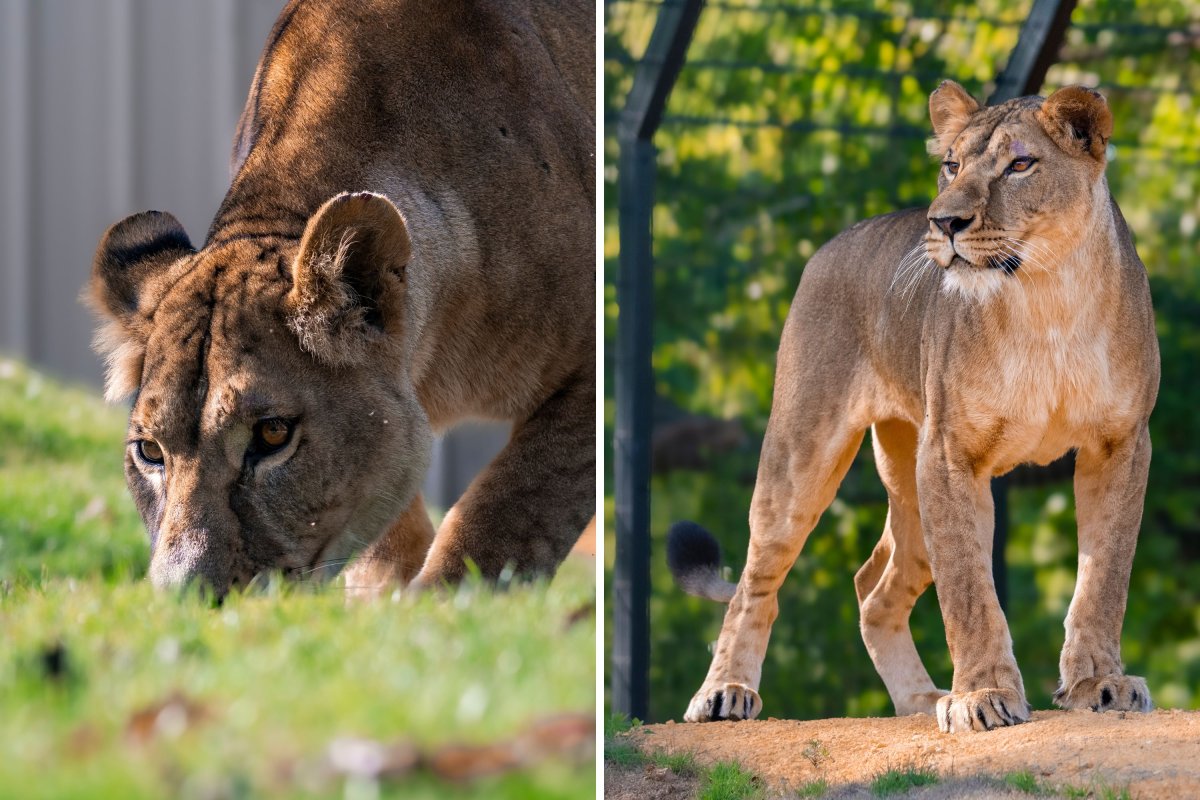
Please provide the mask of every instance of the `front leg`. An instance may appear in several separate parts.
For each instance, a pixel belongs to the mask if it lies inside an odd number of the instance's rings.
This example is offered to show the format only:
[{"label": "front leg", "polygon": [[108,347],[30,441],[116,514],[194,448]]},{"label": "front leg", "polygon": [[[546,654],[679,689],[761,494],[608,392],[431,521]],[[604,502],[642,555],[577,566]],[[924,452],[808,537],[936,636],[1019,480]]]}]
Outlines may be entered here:
[{"label": "front leg", "polygon": [[918,454],[918,494],[923,530],[954,669],[951,692],[937,701],[936,714],[942,732],[992,729],[1028,721],[1030,710],[1013,653],[1008,627],[998,601],[991,573],[991,546],[994,521],[988,474],[976,474],[971,463],[952,442],[940,437],[923,437]]},{"label": "front leg", "polygon": [[1144,424],[1122,440],[1109,439],[1081,449],[1076,457],[1075,490],[1079,538],[1079,560],[1076,590],[1066,618],[1066,638],[1060,661],[1061,684],[1054,697],[1056,704],[1067,709],[1150,711],[1151,697],[1143,678],[1124,675],[1120,654],[1120,637],[1126,605],[1131,568],[1140,526],[1151,452],[1148,428]]},{"label": "front leg", "polygon": [[434,529],[419,492],[401,515],[386,532],[356,557],[343,574],[347,597],[359,599],[371,599],[409,583],[419,572],[434,538]]},{"label": "front leg", "polygon": [[443,520],[427,558],[413,585],[420,587],[459,582],[467,573],[467,561],[476,565],[485,579],[496,580],[508,566],[521,576],[552,576],[595,513],[595,384],[590,373],[551,397],[528,419],[515,426],[509,443],[476,479]]}]

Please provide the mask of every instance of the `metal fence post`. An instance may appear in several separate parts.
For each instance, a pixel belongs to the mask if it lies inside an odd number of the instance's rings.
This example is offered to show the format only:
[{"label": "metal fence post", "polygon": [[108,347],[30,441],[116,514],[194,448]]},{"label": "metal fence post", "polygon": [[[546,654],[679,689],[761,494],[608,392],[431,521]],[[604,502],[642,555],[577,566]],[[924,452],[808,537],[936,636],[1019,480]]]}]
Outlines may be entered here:
[{"label": "metal fence post", "polygon": [[652,365],[653,335],[653,284],[652,215],[654,205],[655,149],[652,141],[670,92],[680,71],[704,0],[663,3],[648,46],[636,72],[619,127],[618,204],[620,255],[617,289],[619,316],[615,385],[614,490],[616,525],[616,556],[611,597],[614,604],[611,700],[613,710],[645,721],[649,707],[649,611],[650,571],[649,498],[651,417],[654,388]]}]

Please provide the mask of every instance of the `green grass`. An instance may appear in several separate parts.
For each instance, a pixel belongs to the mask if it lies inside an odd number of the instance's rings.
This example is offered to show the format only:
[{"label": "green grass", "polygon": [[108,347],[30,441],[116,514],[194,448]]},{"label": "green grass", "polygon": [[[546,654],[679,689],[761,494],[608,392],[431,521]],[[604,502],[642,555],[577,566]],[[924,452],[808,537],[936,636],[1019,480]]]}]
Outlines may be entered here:
[{"label": "green grass", "polygon": [[604,729],[604,758],[606,762],[622,767],[629,767],[650,764],[668,769],[677,774],[685,776],[699,776],[703,771],[692,753],[669,754],[662,752],[645,752],[627,738],[619,735],[640,726],[641,722],[619,713],[614,713],[606,717]]},{"label": "green grass", "polygon": [[1053,791],[1056,795],[1072,800],[1133,800],[1133,796],[1128,786],[1120,787],[1113,787],[1101,781],[1085,786],[1078,786],[1064,785],[1056,787]]},{"label": "green grass", "polygon": [[819,798],[824,796],[830,789],[828,782],[825,778],[818,778],[803,784],[796,790],[795,795],[800,798]]},{"label": "green grass", "polygon": [[1029,794],[1044,794],[1047,790],[1041,783],[1038,778],[1028,771],[1022,771],[1006,774],[1002,779],[1003,783],[1010,788]]},{"label": "green grass", "polygon": [[757,778],[735,763],[718,763],[704,774],[701,781],[699,800],[750,800],[763,797],[763,790]]},{"label": "green grass", "polygon": [[647,757],[638,747],[627,738],[617,735],[628,731],[641,724],[638,720],[633,720],[623,714],[613,713],[605,718],[603,755],[605,761],[622,767],[635,766],[646,763]]},{"label": "green grass", "polygon": [[938,783],[939,778],[933,770],[925,767],[906,767],[908,768],[889,769],[875,777],[871,783],[870,789],[877,797],[886,797],[901,794],[917,787],[932,785]]},{"label": "green grass", "polygon": [[[192,598],[157,593],[140,578],[146,566],[146,540],[121,476],[124,414],[83,391],[64,387],[0,358],[0,774],[0,796],[128,798],[178,796],[589,798],[595,794],[595,762],[549,757],[492,778],[449,784],[422,770],[390,781],[349,780],[325,766],[331,742],[347,736],[388,743],[409,742],[428,752],[454,743],[485,744],[510,741],[531,723],[559,712],[593,712],[595,695],[594,624],[566,624],[569,616],[595,595],[591,569],[569,562],[554,581],[493,593],[475,582],[448,596],[405,597],[396,602],[347,605],[336,585],[319,589],[276,583],[251,594],[233,594],[216,610]],[[138,715],[179,694],[196,713],[185,715]]]}]

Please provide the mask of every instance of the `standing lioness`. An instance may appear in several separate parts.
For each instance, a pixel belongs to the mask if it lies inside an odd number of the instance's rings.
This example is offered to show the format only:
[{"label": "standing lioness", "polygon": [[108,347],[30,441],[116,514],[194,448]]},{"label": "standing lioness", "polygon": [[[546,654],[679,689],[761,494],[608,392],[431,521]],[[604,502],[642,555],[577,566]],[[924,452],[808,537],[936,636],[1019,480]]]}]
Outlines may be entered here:
[{"label": "standing lioness", "polygon": [[[146,212],[117,223],[103,236],[94,263],[90,297],[105,321],[97,340],[109,363],[107,394],[112,400],[134,395],[126,454],[126,477],[152,540],[151,580],[162,587],[200,579],[219,594],[269,568],[301,573],[335,571],[355,550],[368,549],[346,578],[349,587],[369,590],[412,578],[425,585],[462,577],[468,560],[492,578],[510,564],[519,574],[551,573],[594,512],[594,74],[594,4],[581,0],[292,0],[281,13],[260,61],[235,141],[232,185],[199,251],[170,215]],[[469,416],[512,421],[512,440],[447,515],[435,538],[418,493],[429,459],[431,433]]]},{"label": "standing lioness", "polygon": [[[946,81],[931,97],[932,153],[942,159],[938,196],[930,206],[863,221],[829,242],[808,262],[782,335],[773,402],[750,515],[751,537],[746,566],[736,590],[713,574],[712,550],[694,525],[673,531],[673,567],[686,589],[730,603],[708,677],[686,711],[687,721],[753,718],[762,708],[757,689],[780,586],[871,427],[876,464],[890,499],[882,539],[856,577],[863,639],[899,714],[935,712],[942,731],[986,730],[1029,720],[1029,708],[991,576],[993,518],[990,479],[1024,462],[1046,463],[1073,449],[1080,557],[1077,587],[1067,618],[1057,703],[1063,707],[1148,711],[1151,698],[1143,679],[1124,675],[1118,645],[1151,456],[1147,424],[1160,380],[1158,354],[1147,276],[1103,175],[1113,119],[1102,96],[1079,86],[982,109],[959,85]],[[914,602],[932,581],[936,586],[954,669],[951,692],[936,689],[917,654],[907,621]]]}]

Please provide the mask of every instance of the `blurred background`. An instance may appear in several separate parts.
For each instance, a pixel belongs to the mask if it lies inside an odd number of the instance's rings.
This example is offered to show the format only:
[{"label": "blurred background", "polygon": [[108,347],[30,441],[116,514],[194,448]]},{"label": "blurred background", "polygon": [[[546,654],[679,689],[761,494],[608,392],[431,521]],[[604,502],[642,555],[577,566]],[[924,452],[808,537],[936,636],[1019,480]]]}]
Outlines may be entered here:
[{"label": "blurred background", "polygon": [[[936,165],[926,153],[928,95],[944,78],[956,79],[981,100],[991,94],[1030,9],[1031,2],[940,2],[711,0],[705,6],[657,136],[657,185],[653,215],[655,420],[651,491],[650,720],[678,719],[705,675],[725,607],[686,596],[672,585],[665,563],[665,531],[673,520],[695,519],[718,535],[735,579],[746,557],[748,513],[761,437],[767,420],[780,330],[805,262],[824,242],[859,219],[929,202],[936,193]],[[1123,653],[1128,671],[1147,677],[1160,707],[1200,707],[1200,379],[1200,97],[1200,1],[1081,0],[1041,94],[1074,82],[1100,88],[1116,118],[1107,175],[1151,277],[1162,355],[1162,385],[1151,425],[1155,451],[1124,630]],[[887,500],[873,468],[868,442],[783,587],[763,676],[764,716],[804,718],[892,714],[892,706],[861,642],[852,576],[870,553],[883,527]],[[1009,493],[1008,616],[1029,699],[1037,709],[1051,707],[1066,609],[1074,587],[1076,550],[1074,505],[1069,473],[1053,481],[1014,486]],[[617,329],[617,122],[662,4],[657,0],[613,0],[605,3],[605,196],[606,528],[606,633],[612,645],[614,347]],[[927,591],[912,616],[916,643],[938,686],[950,685],[951,668],[934,591]]]},{"label": "blurred background", "polygon": [[[0,354],[18,359],[53,377],[82,382],[98,393],[103,365],[90,349],[94,320],[78,299],[89,273],[93,252],[104,229],[127,215],[151,208],[174,213],[196,243],[201,242],[230,181],[229,160],[234,133],[262,47],[284,2],[273,0],[3,0],[0,4]],[[466,425],[438,440],[425,490],[426,503],[445,511],[507,440],[508,425],[480,424]],[[120,452],[112,452],[112,469],[121,470]]]}]

